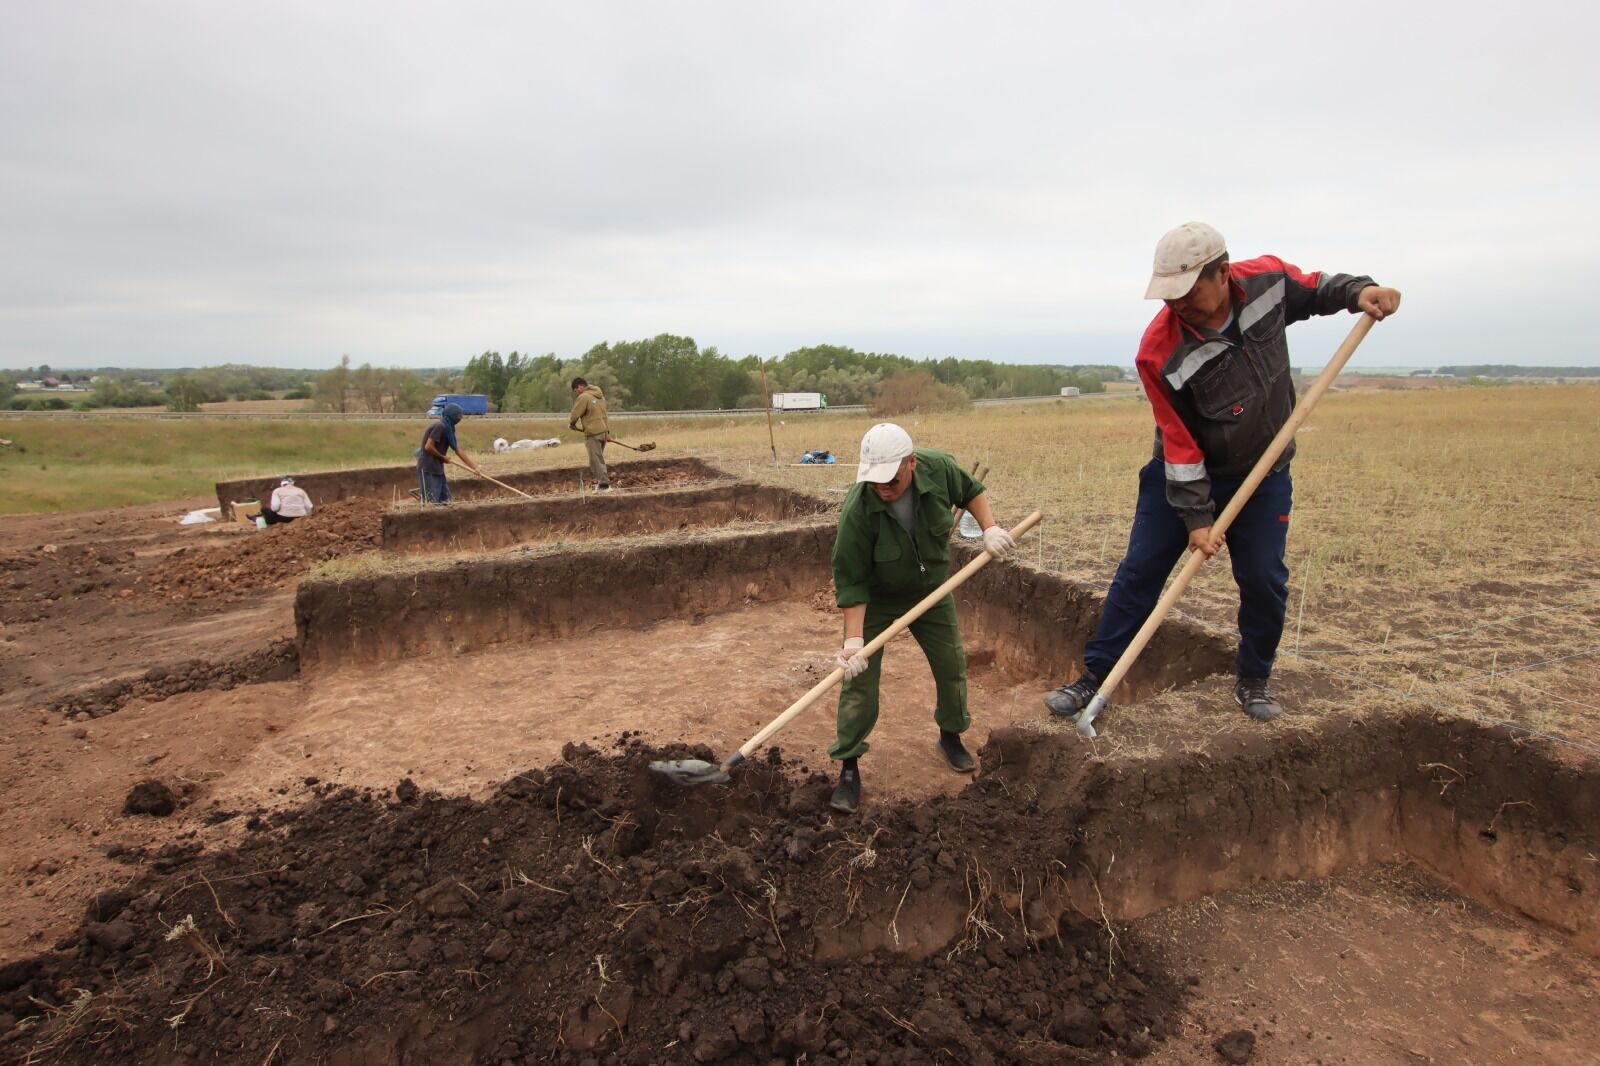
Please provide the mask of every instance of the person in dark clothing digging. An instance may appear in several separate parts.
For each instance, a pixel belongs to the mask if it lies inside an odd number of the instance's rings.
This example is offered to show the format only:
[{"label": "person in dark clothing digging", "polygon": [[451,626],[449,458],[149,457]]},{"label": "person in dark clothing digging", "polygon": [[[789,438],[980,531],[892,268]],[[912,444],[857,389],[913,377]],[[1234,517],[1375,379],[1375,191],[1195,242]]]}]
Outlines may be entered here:
[{"label": "person in dark clothing digging", "polygon": [[419,479],[422,502],[426,504],[448,504],[451,496],[444,468],[450,450],[454,450],[462,464],[475,473],[481,474],[477,464],[461,448],[458,442],[455,428],[463,416],[463,409],[452,401],[444,406],[441,417],[429,425],[423,436],[421,447],[417,450]]},{"label": "person in dark clothing digging", "polygon": [[[1044,702],[1052,715],[1075,718],[1086,708],[1157,603],[1168,575],[1186,548],[1213,556],[1223,545],[1210,534],[1215,513],[1226,506],[1294,410],[1295,398],[1285,327],[1311,317],[1349,311],[1381,319],[1398,311],[1401,293],[1362,276],[1304,271],[1271,255],[1231,263],[1223,236],[1210,225],[1191,221],[1167,233],[1158,244],[1146,298],[1165,301],[1143,336],[1135,363],[1155,417],[1154,457],[1140,470],[1138,499],[1126,555],[1116,571],[1097,630],[1084,651],[1085,674],[1045,695]],[[1292,441],[1271,473],[1258,486],[1225,535],[1239,596],[1236,701],[1253,720],[1270,721],[1284,712],[1269,683],[1289,595],[1284,557],[1292,497],[1290,465],[1295,450]]]}]

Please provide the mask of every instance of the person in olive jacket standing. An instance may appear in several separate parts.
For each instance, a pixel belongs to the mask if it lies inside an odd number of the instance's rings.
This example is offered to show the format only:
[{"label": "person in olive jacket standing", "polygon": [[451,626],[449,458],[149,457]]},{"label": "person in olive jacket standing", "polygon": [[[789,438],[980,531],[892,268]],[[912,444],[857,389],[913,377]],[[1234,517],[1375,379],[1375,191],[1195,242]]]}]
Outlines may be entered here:
[{"label": "person in olive jacket standing", "polygon": [[597,491],[609,491],[608,472],[604,457],[604,446],[609,441],[607,405],[603,392],[599,386],[589,384],[583,377],[573,378],[572,387],[576,400],[569,417],[569,428],[584,433],[591,471],[597,482]]},{"label": "person in olive jacket standing", "polygon": [[[994,521],[983,486],[944,452],[914,448],[910,435],[898,425],[882,423],[872,427],[862,439],[857,481],[843,503],[832,560],[837,605],[842,613],[844,641],[836,660],[846,673],[838,704],[836,741],[829,749],[830,757],[841,762],[841,774],[830,804],[834,810],[852,814],[860,804],[861,780],[857,759],[869,749],[867,738],[877,721],[882,650],[868,658],[859,654],[863,646],[949,577],[953,507],[966,508],[984,529],[984,549],[998,559],[1015,549],[1011,536]],[[936,685],[935,721],[939,729],[938,750],[954,771],[974,771],[976,763],[960,739],[970,724],[967,703],[965,656],[953,593],[916,620],[909,628],[928,660]]]}]

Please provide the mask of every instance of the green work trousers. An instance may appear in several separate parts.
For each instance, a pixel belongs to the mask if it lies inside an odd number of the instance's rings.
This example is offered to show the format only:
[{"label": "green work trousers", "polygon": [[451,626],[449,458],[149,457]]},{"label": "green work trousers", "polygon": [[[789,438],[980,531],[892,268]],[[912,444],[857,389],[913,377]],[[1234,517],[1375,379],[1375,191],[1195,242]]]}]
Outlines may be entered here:
[{"label": "green work trousers", "polygon": [[[936,684],[935,722],[941,730],[960,734],[971,726],[967,703],[967,667],[953,593],[948,595],[909,627],[912,635],[924,651]],[[880,678],[883,653],[882,649],[871,657],[867,669],[856,678],[843,683],[838,704],[836,741],[829,750],[830,757],[837,760],[858,757],[868,750],[867,738],[878,719]],[[914,604],[915,600],[903,602],[872,602],[868,605],[863,636],[869,642]]]}]

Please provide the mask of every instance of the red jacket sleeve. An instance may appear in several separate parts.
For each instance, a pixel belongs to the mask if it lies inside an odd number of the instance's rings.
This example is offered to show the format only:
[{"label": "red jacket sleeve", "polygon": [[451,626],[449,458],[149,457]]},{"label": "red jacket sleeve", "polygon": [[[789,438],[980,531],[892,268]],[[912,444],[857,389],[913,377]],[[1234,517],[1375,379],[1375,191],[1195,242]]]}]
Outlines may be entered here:
[{"label": "red jacket sleeve", "polygon": [[1211,499],[1211,485],[1203,452],[1174,406],[1172,391],[1161,373],[1164,363],[1177,344],[1179,327],[1177,319],[1169,310],[1163,309],[1145,332],[1136,361],[1136,366],[1155,418],[1166,480],[1166,498],[1190,530],[1211,526],[1215,509]]}]

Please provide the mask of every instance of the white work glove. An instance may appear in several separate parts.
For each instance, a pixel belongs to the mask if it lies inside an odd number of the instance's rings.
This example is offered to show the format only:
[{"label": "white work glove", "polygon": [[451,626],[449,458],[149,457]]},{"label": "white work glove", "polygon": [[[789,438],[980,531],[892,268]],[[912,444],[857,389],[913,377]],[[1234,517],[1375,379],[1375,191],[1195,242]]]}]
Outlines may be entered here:
[{"label": "white work glove", "polygon": [[1009,533],[998,525],[992,525],[983,531],[984,550],[995,559],[1001,559],[1008,555],[1016,549],[1015,541]]},{"label": "white work glove", "polygon": [[836,655],[836,664],[844,670],[844,680],[848,681],[857,677],[867,669],[868,658],[859,654],[865,643],[863,637],[852,637],[846,639],[843,646]]}]

